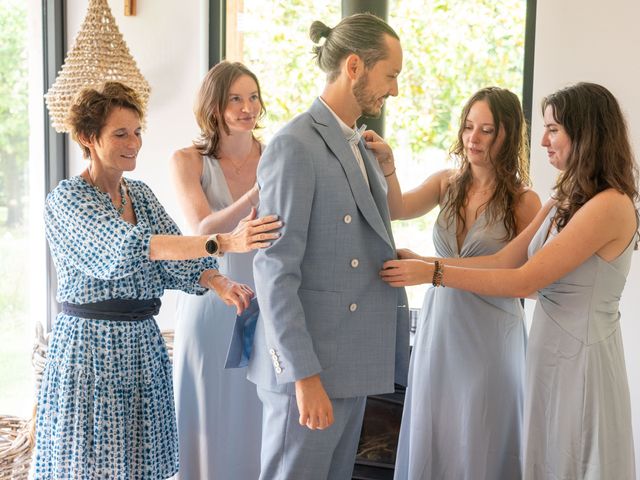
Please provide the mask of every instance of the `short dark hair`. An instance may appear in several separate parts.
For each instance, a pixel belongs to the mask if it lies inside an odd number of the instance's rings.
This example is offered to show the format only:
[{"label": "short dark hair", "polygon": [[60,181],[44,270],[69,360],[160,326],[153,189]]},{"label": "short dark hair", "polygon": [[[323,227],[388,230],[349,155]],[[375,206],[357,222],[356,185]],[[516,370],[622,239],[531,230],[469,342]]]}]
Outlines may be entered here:
[{"label": "short dark hair", "polygon": [[341,61],[353,52],[362,59],[366,68],[369,69],[379,61],[387,57],[388,51],[385,41],[385,34],[399,40],[398,34],[384,21],[371,13],[360,13],[343,18],[335,27],[331,28],[320,21],[314,21],[311,26],[309,34],[312,41],[317,44],[321,38],[326,37],[324,44],[314,46],[312,51],[321,70],[327,73],[327,81],[332,82],[338,77]]},{"label": "short dark hair", "polygon": [[91,150],[80,142],[80,136],[89,139],[99,137],[109,115],[115,108],[124,108],[134,111],[142,121],[144,117],[144,109],[139,96],[133,89],[119,82],[109,81],[99,86],[85,88],[78,93],[71,106],[65,122],[73,138],[81,147],[85,158],[89,158]]}]

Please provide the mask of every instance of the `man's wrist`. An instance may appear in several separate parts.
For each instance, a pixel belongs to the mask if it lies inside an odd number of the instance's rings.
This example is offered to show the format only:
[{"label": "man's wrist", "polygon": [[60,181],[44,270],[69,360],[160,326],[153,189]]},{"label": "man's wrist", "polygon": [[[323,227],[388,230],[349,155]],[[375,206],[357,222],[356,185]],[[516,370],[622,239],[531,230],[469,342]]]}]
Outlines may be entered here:
[{"label": "man's wrist", "polygon": [[295,384],[296,388],[304,388],[312,386],[315,386],[319,384],[321,385],[320,375],[319,374],[315,374],[295,381]]}]

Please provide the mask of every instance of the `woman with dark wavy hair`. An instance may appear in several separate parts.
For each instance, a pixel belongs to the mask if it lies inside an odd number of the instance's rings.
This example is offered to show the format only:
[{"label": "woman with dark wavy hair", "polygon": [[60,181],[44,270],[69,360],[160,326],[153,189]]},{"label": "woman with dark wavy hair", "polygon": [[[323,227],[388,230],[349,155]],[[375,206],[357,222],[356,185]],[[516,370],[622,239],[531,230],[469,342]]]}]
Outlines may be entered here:
[{"label": "woman with dark wavy hair", "polygon": [[381,274],[391,286],[403,286],[427,282],[484,295],[524,297],[537,292],[538,299],[532,323],[527,354],[524,426],[524,479],[570,478],[575,479],[635,479],[635,473],[630,401],[620,326],[619,303],[638,238],[638,175],[623,114],[614,96],[604,87],[591,83],[579,83],[557,91],[543,100],[544,132],[541,145],[547,150],[550,163],[561,171],[552,196],[528,227],[497,254],[476,258],[416,259],[387,261]]},{"label": "woman with dark wavy hair", "polygon": [[[180,298],[177,316],[174,360],[176,401],[180,450],[180,479],[242,479],[257,478],[260,471],[262,405],[258,398],[255,385],[247,380],[245,369],[225,369],[225,359],[234,324],[235,313],[213,295],[206,294],[200,297],[185,295]],[[230,231],[240,222],[254,219],[259,199],[256,181],[256,171],[263,147],[253,132],[265,111],[257,76],[242,63],[224,61],[212,67],[203,80],[195,102],[194,111],[201,135],[193,144],[174,153],[171,163],[178,199],[191,230],[199,235]],[[252,264],[254,252],[243,254],[226,254],[219,259],[220,268],[228,276],[254,287]]]},{"label": "woman with dark wavy hair", "polygon": [[[481,296],[453,289],[430,289],[426,293],[415,339],[396,463],[396,479],[517,479],[521,477],[520,453],[526,335],[523,309],[518,299]],[[462,111],[457,140],[450,153],[458,162],[458,168],[437,172],[415,189],[403,194],[396,179],[392,153],[386,145],[374,142],[369,145],[376,152],[388,182],[388,197],[392,218],[406,219],[421,216],[437,206],[441,208],[433,233],[437,254],[443,257],[470,257],[495,253],[527,226],[540,208],[540,199],[529,187],[527,146],[524,116],[517,96],[506,89],[490,87],[479,90],[469,99]],[[400,250],[399,258],[420,258],[410,250]]]}]

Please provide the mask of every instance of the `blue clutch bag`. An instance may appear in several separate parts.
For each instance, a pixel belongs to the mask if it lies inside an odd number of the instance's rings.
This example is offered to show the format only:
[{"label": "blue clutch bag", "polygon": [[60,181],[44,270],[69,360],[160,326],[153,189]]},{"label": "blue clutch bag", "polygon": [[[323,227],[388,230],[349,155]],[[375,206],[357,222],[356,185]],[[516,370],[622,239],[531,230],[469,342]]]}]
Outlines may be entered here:
[{"label": "blue clutch bag", "polygon": [[247,366],[250,358],[257,321],[259,314],[259,308],[256,296],[251,299],[249,307],[240,314],[236,316],[234,327],[226,358],[225,369],[234,368],[241,368]]}]

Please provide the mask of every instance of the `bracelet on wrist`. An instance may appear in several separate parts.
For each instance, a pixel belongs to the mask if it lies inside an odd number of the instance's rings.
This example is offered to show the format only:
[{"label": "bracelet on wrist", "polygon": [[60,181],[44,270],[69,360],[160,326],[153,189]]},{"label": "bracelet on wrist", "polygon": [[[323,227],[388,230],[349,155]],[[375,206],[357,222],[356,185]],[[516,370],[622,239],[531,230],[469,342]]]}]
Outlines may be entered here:
[{"label": "bracelet on wrist", "polygon": [[434,260],[434,269],[432,281],[432,285],[435,287],[444,286],[442,282],[443,282],[444,265],[440,260]]},{"label": "bracelet on wrist", "polygon": [[395,174],[396,170],[396,169],[395,165],[393,169],[390,173],[386,174],[384,174],[384,177],[387,178]]}]

